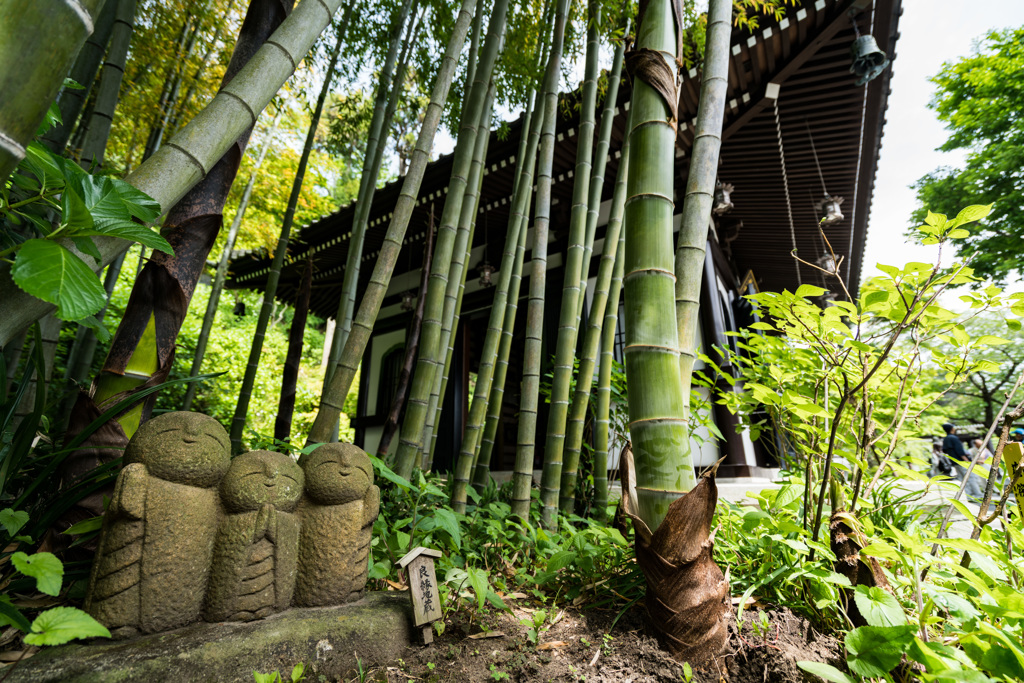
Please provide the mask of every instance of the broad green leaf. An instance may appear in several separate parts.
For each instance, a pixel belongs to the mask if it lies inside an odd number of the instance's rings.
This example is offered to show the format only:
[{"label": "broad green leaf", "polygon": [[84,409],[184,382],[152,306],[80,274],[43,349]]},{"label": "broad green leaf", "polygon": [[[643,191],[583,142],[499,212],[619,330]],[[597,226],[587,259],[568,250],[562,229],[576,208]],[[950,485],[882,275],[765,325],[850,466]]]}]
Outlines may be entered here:
[{"label": "broad green leaf", "polygon": [[904,611],[895,597],[883,589],[876,586],[869,587],[865,586],[856,586],[854,597],[855,603],[869,625],[874,626],[898,626],[906,624],[906,617]]},{"label": "broad green leaf", "polygon": [[948,233],[947,237],[955,239],[960,239],[965,238],[970,236],[970,232],[963,228],[955,228]]},{"label": "broad green leaf", "polygon": [[933,226],[937,226],[941,228],[945,224],[947,219],[944,214],[938,214],[934,213],[929,210],[927,213],[925,220],[926,224]]},{"label": "broad green leaf", "polygon": [[995,346],[1009,344],[1010,340],[993,335],[982,335],[977,337],[975,341],[977,346]]},{"label": "broad green leaf", "polygon": [[452,539],[455,546],[461,548],[461,535],[458,522],[453,512],[445,508],[439,508],[433,512],[437,527],[442,529],[447,532]]},{"label": "broad green leaf", "polygon": [[835,683],[856,683],[854,678],[830,665],[824,663],[808,661],[798,661],[797,664],[799,668],[813,675],[830,682]]},{"label": "broad green leaf", "polygon": [[101,227],[98,223],[89,231],[80,232],[79,235],[100,235],[120,238],[140,243],[155,250],[161,251],[173,256],[174,252],[169,243],[157,232],[143,225],[127,221],[111,222]]},{"label": "broad green leaf", "polygon": [[52,596],[57,596],[60,591],[64,570],[63,565],[59,559],[51,553],[46,552],[36,553],[30,556],[23,552],[16,552],[11,557],[12,563],[19,572],[36,580],[37,590]]},{"label": "broad green leaf", "polygon": [[488,579],[486,571],[480,568],[472,567],[467,569],[468,580],[476,596],[478,609],[482,609],[486,600],[489,589]]},{"label": "broad green leaf", "polygon": [[866,626],[851,630],[844,639],[847,649],[847,662],[853,672],[863,676],[884,677],[900,663],[903,654],[913,641],[916,627],[912,625],[886,627]]},{"label": "broad green leaf", "polygon": [[817,286],[806,284],[802,284],[796,289],[795,296],[803,298],[814,297],[818,297],[825,293],[826,290]]},{"label": "broad green leaf", "polygon": [[85,207],[92,217],[93,225],[98,229],[115,224],[130,222],[131,214],[115,188],[113,181],[109,178],[101,176],[92,176],[85,174],[76,174],[69,182],[68,187],[77,192],[81,198]]},{"label": "broad green leaf", "polygon": [[94,222],[90,212],[78,190],[69,185],[63,191],[61,195],[62,223],[67,226],[66,235],[77,235],[79,232],[93,227]]},{"label": "broad green leaf", "polygon": [[102,258],[102,256],[91,237],[81,236],[72,236],[71,240],[79,251],[93,259],[95,263],[99,264]]},{"label": "broad green leaf", "polygon": [[61,533],[69,535],[77,535],[101,530],[103,517],[101,516],[96,516],[84,520],[73,525]]},{"label": "broad green leaf", "polygon": [[144,222],[150,223],[156,221],[162,213],[162,208],[153,198],[123,180],[112,178],[111,180],[117,193],[131,215]]},{"label": "broad green leaf", "polygon": [[64,247],[50,240],[32,239],[24,243],[18,252],[11,273],[16,284],[27,293],[57,306],[56,317],[68,321],[75,321],[97,313],[106,304],[106,293],[94,272],[80,259]]},{"label": "broad green leaf", "polygon": [[987,205],[972,205],[964,208],[957,214],[956,219],[961,224],[980,220],[988,216],[992,210],[993,204]]},{"label": "broad green leaf", "polygon": [[404,491],[408,492],[413,488],[411,482],[395,473],[381,460],[375,456],[369,455],[370,459],[379,475],[395,484]]},{"label": "broad green leaf", "polygon": [[44,190],[58,188],[64,186],[64,175],[60,161],[49,149],[37,142],[33,142],[27,147],[25,159],[21,162],[21,166],[27,169],[38,179]]},{"label": "broad green leaf", "polygon": [[29,520],[29,514],[24,511],[16,511],[10,508],[6,508],[0,511],[0,523],[7,532],[9,536],[13,537]]},{"label": "broad green leaf", "polygon": [[561,550],[552,555],[547,564],[546,571],[552,572],[556,572],[569,565],[576,559],[576,553],[566,550]]},{"label": "broad green leaf", "polygon": [[875,541],[861,550],[861,554],[875,557],[885,559],[900,561],[902,557],[898,551],[890,545],[881,541]]},{"label": "broad green leaf", "polygon": [[26,635],[24,639],[29,645],[46,646],[60,645],[75,639],[98,637],[110,637],[109,631],[84,611],[71,607],[55,607],[38,615],[32,624],[31,628],[32,632]]}]

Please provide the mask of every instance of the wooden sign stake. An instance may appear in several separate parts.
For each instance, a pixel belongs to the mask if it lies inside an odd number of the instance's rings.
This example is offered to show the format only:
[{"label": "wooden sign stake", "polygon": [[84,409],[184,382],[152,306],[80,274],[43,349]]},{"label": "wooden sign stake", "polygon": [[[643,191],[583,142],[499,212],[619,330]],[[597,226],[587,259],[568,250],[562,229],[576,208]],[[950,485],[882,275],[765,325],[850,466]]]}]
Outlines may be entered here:
[{"label": "wooden sign stake", "polygon": [[433,560],[443,555],[440,551],[417,546],[397,562],[401,568],[406,569],[413,609],[414,626],[421,627],[425,646],[432,643],[433,637],[431,622],[441,619],[442,615]]}]

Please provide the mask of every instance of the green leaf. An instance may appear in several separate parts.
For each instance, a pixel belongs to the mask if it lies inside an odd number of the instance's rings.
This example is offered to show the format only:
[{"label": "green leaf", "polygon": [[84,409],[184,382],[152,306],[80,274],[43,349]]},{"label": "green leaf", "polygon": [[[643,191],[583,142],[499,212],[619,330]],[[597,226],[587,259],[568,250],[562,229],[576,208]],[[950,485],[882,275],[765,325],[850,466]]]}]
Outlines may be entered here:
[{"label": "green leaf", "polygon": [[59,559],[51,553],[46,552],[36,553],[30,556],[23,552],[16,552],[11,556],[11,560],[15,567],[20,573],[36,579],[36,586],[39,591],[52,596],[57,596],[60,591],[64,570],[63,565]]},{"label": "green leaf", "polygon": [[461,548],[461,535],[458,522],[454,513],[450,510],[444,508],[440,508],[434,511],[435,521],[438,527],[448,533],[457,548]]},{"label": "green leaf", "polygon": [[140,243],[155,250],[161,251],[173,256],[174,252],[169,243],[157,232],[143,225],[125,221],[123,222],[110,223],[101,227],[97,224],[92,230],[77,233],[81,235],[100,235],[120,238]]},{"label": "green leaf", "polygon": [[925,220],[925,223],[931,226],[943,227],[947,220],[946,216],[943,214],[937,214],[928,210]]},{"label": "green leaf", "polygon": [[84,611],[71,607],[56,607],[39,614],[32,624],[32,632],[24,637],[25,642],[31,645],[44,646],[60,645],[75,639],[95,637],[110,637],[109,631]]},{"label": "green leaf", "polygon": [[576,559],[576,553],[568,550],[561,550],[552,555],[547,564],[546,571],[551,572],[556,572],[569,565]]},{"label": "green leaf", "polygon": [[988,216],[992,210],[993,204],[987,205],[974,205],[966,207],[958,213],[955,220],[960,224],[977,221],[982,219]]},{"label": "green leaf", "polygon": [[102,256],[92,239],[84,236],[74,236],[70,238],[78,250],[84,254],[94,259],[94,260],[98,265],[102,258]]},{"label": "green leaf", "polygon": [[798,661],[796,666],[807,672],[828,681],[835,683],[856,683],[854,678],[830,665],[824,663],[808,661]]},{"label": "green leaf", "polygon": [[865,626],[852,630],[846,635],[845,642],[847,649],[847,662],[853,672],[866,677],[884,677],[900,663],[903,653],[913,641],[916,626],[911,625],[885,627]]},{"label": "green leaf", "polygon": [[67,235],[75,235],[82,231],[93,227],[94,222],[91,214],[79,192],[69,184],[61,194],[62,223],[67,225]]},{"label": "green leaf", "polygon": [[812,297],[818,297],[825,293],[826,290],[817,286],[806,284],[802,284],[797,289],[794,296],[805,298]]},{"label": "green leaf", "polygon": [[960,239],[965,238],[970,236],[970,232],[963,228],[955,228],[948,233],[947,237],[955,239]]},{"label": "green leaf", "polygon": [[75,321],[98,312],[106,304],[106,293],[94,272],[80,259],[64,247],[50,240],[34,239],[25,242],[17,254],[11,273],[16,284],[27,293],[57,306],[57,318],[68,321]]},{"label": "green leaf", "polygon": [[28,632],[31,628],[31,624],[25,616],[16,608],[10,603],[6,596],[0,597],[0,625],[10,625],[24,632]]},{"label": "green leaf", "polygon": [[44,190],[62,187],[65,181],[64,175],[59,158],[44,146],[37,142],[32,142],[26,150],[26,156],[21,165],[35,175]]},{"label": "green leaf", "polygon": [[10,508],[6,508],[0,511],[0,523],[7,532],[9,536],[14,537],[17,532],[29,521],[29,514],[24,511],[16,511]]},{"label": "green leaf", "polygon": [[1004,338],[993,335],[982,335],[977,337],[975,341],[977,346],[995,346],[1007,344],[1011,342]]},{"label": "green leaf", "polygon": [[858,585],[854,597],[855,603],[869,625],[874,626],[898,626],[906,624],[906,617],[904,611],[895,597],[883,589],[876,586],[869,587]]},{"label": "green leaf", "polygon": [[71,535],[77,535],[101,530],[103,517],[101,516],[96,516],[84,520],[75,524],[61,533]]},{"label": "green leaf", "polygon": [[467,568],[468,580],[476,596],[478,609],[482,609],[486,600],[489,587],[488,579],[486,571],[480,568]]},{"label": "green leaf", "polygon": [[97,228],[112,224],[131,221],[131,214],[115,188],[113,181],[109,178],[102,176],[93,176],[86,174],[77,174],[68,182],[68,187],[78,193]]},{"label": "green leaf", "polygon": [[371,462],[373,463],[375,469],[379,475],[395,484],[405,492],[409,492],[413,488],[411,482],[395,473],[381,460],[374,456],[370,455]]},{"label": "green leaf", "polygon": [[162,208],[159,203],[148,195],[123,180],[111,178],[115,190],[130,214],[134,217],[144,222],[149,223],[156,221],[162,213]]}]

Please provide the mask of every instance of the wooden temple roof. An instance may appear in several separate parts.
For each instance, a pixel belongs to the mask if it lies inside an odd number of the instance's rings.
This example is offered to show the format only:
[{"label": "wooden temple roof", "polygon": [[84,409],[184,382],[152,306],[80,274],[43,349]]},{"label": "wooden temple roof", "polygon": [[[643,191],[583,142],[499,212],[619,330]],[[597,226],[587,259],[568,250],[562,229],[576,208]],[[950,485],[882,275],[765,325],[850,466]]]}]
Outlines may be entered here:
[{"label": "wooden temple roof", "polygon": [[[733,29],[719,179],[734,185],[733,210],[718,219],[718,242],[738,278],[751,271],[760,289],[795,288],[800,282],[823,285],[820,273],[799,264],[790,256],[795,245],[800,258],[814,263],[826,247],[818,232],[815,203],[827,192],[843,198],[844,221],[825,229],[833,250],[843,258],[842,271],[852,292],[859,282],[868,218],[889,90],[891,67],[864,86],[857,86],[850,70],[850,46],[855,37],[854,21],[860,34],[872,34],[891,61],[894,57],[901,0],[804,0],[798,8],[789,8],[781,21],[763,17],[757,30]],[[277,299],[293,302],[304,265],[311,252],[315,267],[310,309],[320,317],[334,317],[340,295],[354,212],[354,203],[297,231],[281,277]],[[491,131],[474,241],[492,264],[499,264],[509,212],[523,117],[509,124],[503,136]],[[452,164],[450,153],[428,164],[395,273],[420,270],[430,211],[439,221]],[[575,108],[560,105],[553,169],[552,255],[565,248],[577,144]],[[360,273],[360,298],[382,243],[403,178],[375,191]],[[681,201],[687,173],[701,74],[695,68],[683,74],[679,108],[680,130],[677,153],[677,197]],[[264,288],[271,260],[267,254],[249,252],[233,258],[228,288]],[[618,164],[630,87],[622,83],[602,199],[610,199]],[[398,302],[402,290],[393,286],[383,306]],[[469,262],[468,278],[476,277],[475,262]]]}]

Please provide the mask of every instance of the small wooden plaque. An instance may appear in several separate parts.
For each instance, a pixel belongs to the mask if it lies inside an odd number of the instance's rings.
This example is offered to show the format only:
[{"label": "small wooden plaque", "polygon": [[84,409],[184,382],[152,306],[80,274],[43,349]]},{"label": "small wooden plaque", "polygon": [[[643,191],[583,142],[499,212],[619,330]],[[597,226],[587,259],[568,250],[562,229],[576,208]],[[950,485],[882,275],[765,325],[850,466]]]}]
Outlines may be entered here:
[{"label": "small wooden plaque", "polygon": [[1024,447],[1021,443],[1015,442],[1005,444],[1003,452],[1004,464],[1005,471],[1010,481],[1010,485],[1016,498],[1021,519],[1024,519],[1024,475],[1021,474],[1022,470],[1022,461],[1024,461]]},{"label": "small wooden plaque", "polygon": [[434,558],[442,556],[439,551],[419,547],[413,550],[399,561],[399,565],[406,569],[414,613],[414,625],[418,627],[441,618],[442,614],[434,566]]}]

